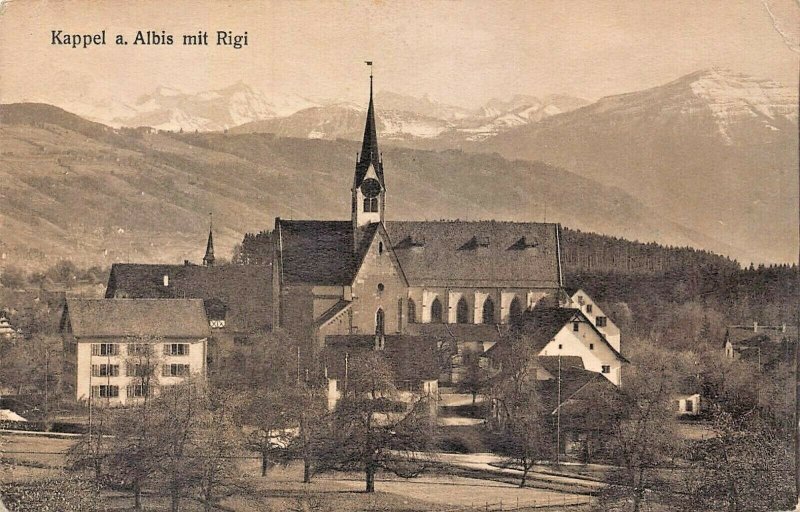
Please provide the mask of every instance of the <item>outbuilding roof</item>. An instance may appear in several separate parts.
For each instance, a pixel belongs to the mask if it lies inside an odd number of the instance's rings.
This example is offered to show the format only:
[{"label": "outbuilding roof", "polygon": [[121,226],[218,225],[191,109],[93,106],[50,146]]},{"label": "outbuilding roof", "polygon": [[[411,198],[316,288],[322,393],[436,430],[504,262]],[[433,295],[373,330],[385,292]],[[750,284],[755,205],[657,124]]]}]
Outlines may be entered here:
[{"label": "outbuilding roof", "polygon": [[120,337],[151,336],[169,338],[205,338],[211,335],[209,324],[205,313],[203,301],[199,299],[97,299],[67,298],[61,327],[66,326],[67,319],[75,337]]}]

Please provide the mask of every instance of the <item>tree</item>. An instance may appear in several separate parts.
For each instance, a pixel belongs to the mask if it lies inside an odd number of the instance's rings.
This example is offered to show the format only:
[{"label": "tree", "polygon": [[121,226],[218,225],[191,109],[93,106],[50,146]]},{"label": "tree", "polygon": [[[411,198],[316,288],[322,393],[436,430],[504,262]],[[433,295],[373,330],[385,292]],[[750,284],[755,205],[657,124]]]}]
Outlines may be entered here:
[{"label": "tree", "polygon": [[463,363],[466,371],[459,387],[464,391],[472,395],[472,404],[475,405],[478,394],[482,392],[487,385],[487,380],[488,376],[487,372],[481,363],[481,358],[480,354],[473,351],[465,351],[463,358]]},{"label": "tree", "polygon": [[727,510],[731,512],[778,510],[788,509],[793,505],[794,491],[789,443],[768,421],[753,413],[737,417],[718,408],[713,413],[712,425],[715,434],[704,441],[690,446],[687,455],[691,462],[684,481],[686,498],[681,505],[682,510]]},{"label": "tree", "polygon": [[495,421],[499,431],[498,450],[512,462],[522,467],[522,474],[519,486],[524,488],[529,471],[538,460],[547,457],[551,452],[551,434],[548,430],[544,415],[544,411],[537,392],[536,355],[529,340],[522,336],[510,338],[500,365],[500,371],[493,378],[491,395],[495,412]]},{"label": "tree", "polygon": [[284,399],[288,416],[298,428],[298,434],[290,440],[289,448],[291,456],[303,460],[304,469],[303,476],[303,483],[310,483],[312,476],[316,470],[315,466],[323,446],[323,438],[329,417],[325,401],[326,397],[322,390],[303,381],[288,389]]},{"label": "tree", "polygon": [[412,396],[410,403],[399,401],[392,371],[380,351],[371,351],[353,357],[350,372],[351,377],[346,390],[334,413],[326,445],[319,462],[324,469],[356,469],[364,472],[366,492],[373,492],[376,474],[381,468],[406,477],[415,476],[425,468],[425,463],[420,457],[420,453],[426,451],[432,446],[434,424],[428,397]]},{"label": "tree", "polygon": [[241,431],[234,423],[235,396],[228,392],[209,391],[204,399],[205,407],[199,417],[192,438],[192,455],[198,498],[206,512],[216,509],[221,499],[231,495],[242,488],[232,457],[241,452],[239,440]]},{"label": "tree", "polygon": [[658,480],[657,467],[672,458],[679,451],[674,413],[672,407],[672,396],[677,392],[680,375],[675,371],[673,354],[647,345],[632,350],[633,365],[627,368],[624,385],[617,394],[600,397],[606,399],[599,406],[613,410],[616,421],[611,425],[609,443],[612,460],[620,469],[610,474],[610,483],[601,496],[601,501],[606,504],[622,499],[629,500],[633,511],[638,512],[650,487]]},{"label": "tree", "polygon": [[242,412],[244,421],[249,425],[250,431],[246,436],[245,445],[246,449],[258,453],[261,458],[261,477],[266,476],[270,465],[280,462],[287,463],[287,447],[292,437],[290,429],[292,422],[285,406],[284,389],[280,389],[275,391],[257,390],[247,398]]},{"label": "tree", "polygon": [[159,460],[161,456],[156,429],[158,419],[152,403],[154,392],[158,385],[159,351],[154,348],[159,347],[161,339],[148,336],[138,336],[129,343],[125,362],[126,374],[134,377],[128,391],[129,400],[134,402],[133,406],[120,412],[113,426],[115,441],[112,445],[110,465],[114,467],[117,475],[134,492],[134,510],[141,510],[141,496],[143,487],[159,466]]},{"label": "tree", "polygon": [[157,472],[163,479],[170,498],[170,512],[179,512],[181,499],[189,493],[197,481],[198,467],[195,460],[191,457],[192,439],[196,432],[204,405],[203,399],[205,391],[198,382],[188,380],[184,383],[163,387],[160,395],[152,401],[156,420],[153,431],[155,445],[160,452],[159,465]]}]

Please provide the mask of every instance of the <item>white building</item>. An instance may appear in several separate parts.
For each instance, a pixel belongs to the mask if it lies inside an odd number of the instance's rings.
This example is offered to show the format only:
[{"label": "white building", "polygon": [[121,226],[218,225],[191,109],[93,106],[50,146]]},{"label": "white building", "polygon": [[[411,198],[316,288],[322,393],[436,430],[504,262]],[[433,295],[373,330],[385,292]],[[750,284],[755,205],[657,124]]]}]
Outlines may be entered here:
[{"label": "white building", "polygon": [[190,376],[206,377],[207,342],[211,332],[202,301],[198,299],[67,299],[60,326],[64,342],[65,381],[78,400],[103,400],[110,405],[123,405],[145,396],[157,393],[159,387],[175,384]]},{"label": "white building", "polygon": [[606,314],[596,302],[582,289],[565,289],[570,298],[569,307],[579,309],[594,325],[606,338],[613,347],[620,352],[621,342],[621,335],[620,330],[617,326]]},{"label": "white building", "polygon": [[[627,361],[588,317],[580,309],[560,307],[556,308],[540,307],[526,313],[519,325],[515,335],[522,336],[531,343],[536,354],[540,356],[575,356],[581,359],[586,370],[599,373],[616,386],[622,385],[622,367]],[[486,352],[494,367],[510,354],[506,353],[510,344],[500,341]]]}]

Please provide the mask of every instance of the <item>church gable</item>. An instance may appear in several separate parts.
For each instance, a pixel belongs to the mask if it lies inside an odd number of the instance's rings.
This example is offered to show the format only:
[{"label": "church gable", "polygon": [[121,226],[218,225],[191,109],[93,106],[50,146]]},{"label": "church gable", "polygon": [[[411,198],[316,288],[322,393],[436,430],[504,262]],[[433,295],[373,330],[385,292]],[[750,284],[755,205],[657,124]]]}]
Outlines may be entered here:
[{"label": "church gable", "polygon": [[357,255],[353,276],[353,285],[358,284],[359,280],[364,280],[376,274],[397,279],[401,282],[403,286],[409,286],[400,263],[392,247],[392,242],[382,224],[374,224],[374,231],[370,237],[366,238],[362,244],[361,254]]}]

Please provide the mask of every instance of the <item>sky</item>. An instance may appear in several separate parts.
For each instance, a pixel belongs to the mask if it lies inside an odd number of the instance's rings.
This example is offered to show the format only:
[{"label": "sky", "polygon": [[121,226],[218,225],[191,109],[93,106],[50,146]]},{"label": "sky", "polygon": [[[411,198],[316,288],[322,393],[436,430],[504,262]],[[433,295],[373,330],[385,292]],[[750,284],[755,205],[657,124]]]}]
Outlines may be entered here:
[{"label": "sky", "polygon": [[[130,101],[163,85],[189,93],[222,88],[240,80],[270,95],[295,94],[315,100],[328,99],[363,102],[368,73],[364,60],[374,60],[376,88],[468,107],[478,106],[491,98],[508,98],[514,94],[568,94],[589,99],[656,86],[699,69],[717,66],[797,86],[798,76],[797,40],[800,29],[800,8],[795,0],[662,1],[539,1],[535,0],[457,1],[278,1],[256,0],[222,1],[200,0],[74,1],[0,0],[0,102],[43,101],[55,104],[92,99]],[[81,48],[52,44],[51,30],[90,35],[106,29],[106,45]],[[130,45],[137,30],[165,31],[175,38],[172,46]],[[240,49],[215,45],[215,31],[247,32],[249,45]],[[182,46],[182,34],[209,31],[209,47]],[[116,33],[128,38],[129,45],[114,45]]]}]

